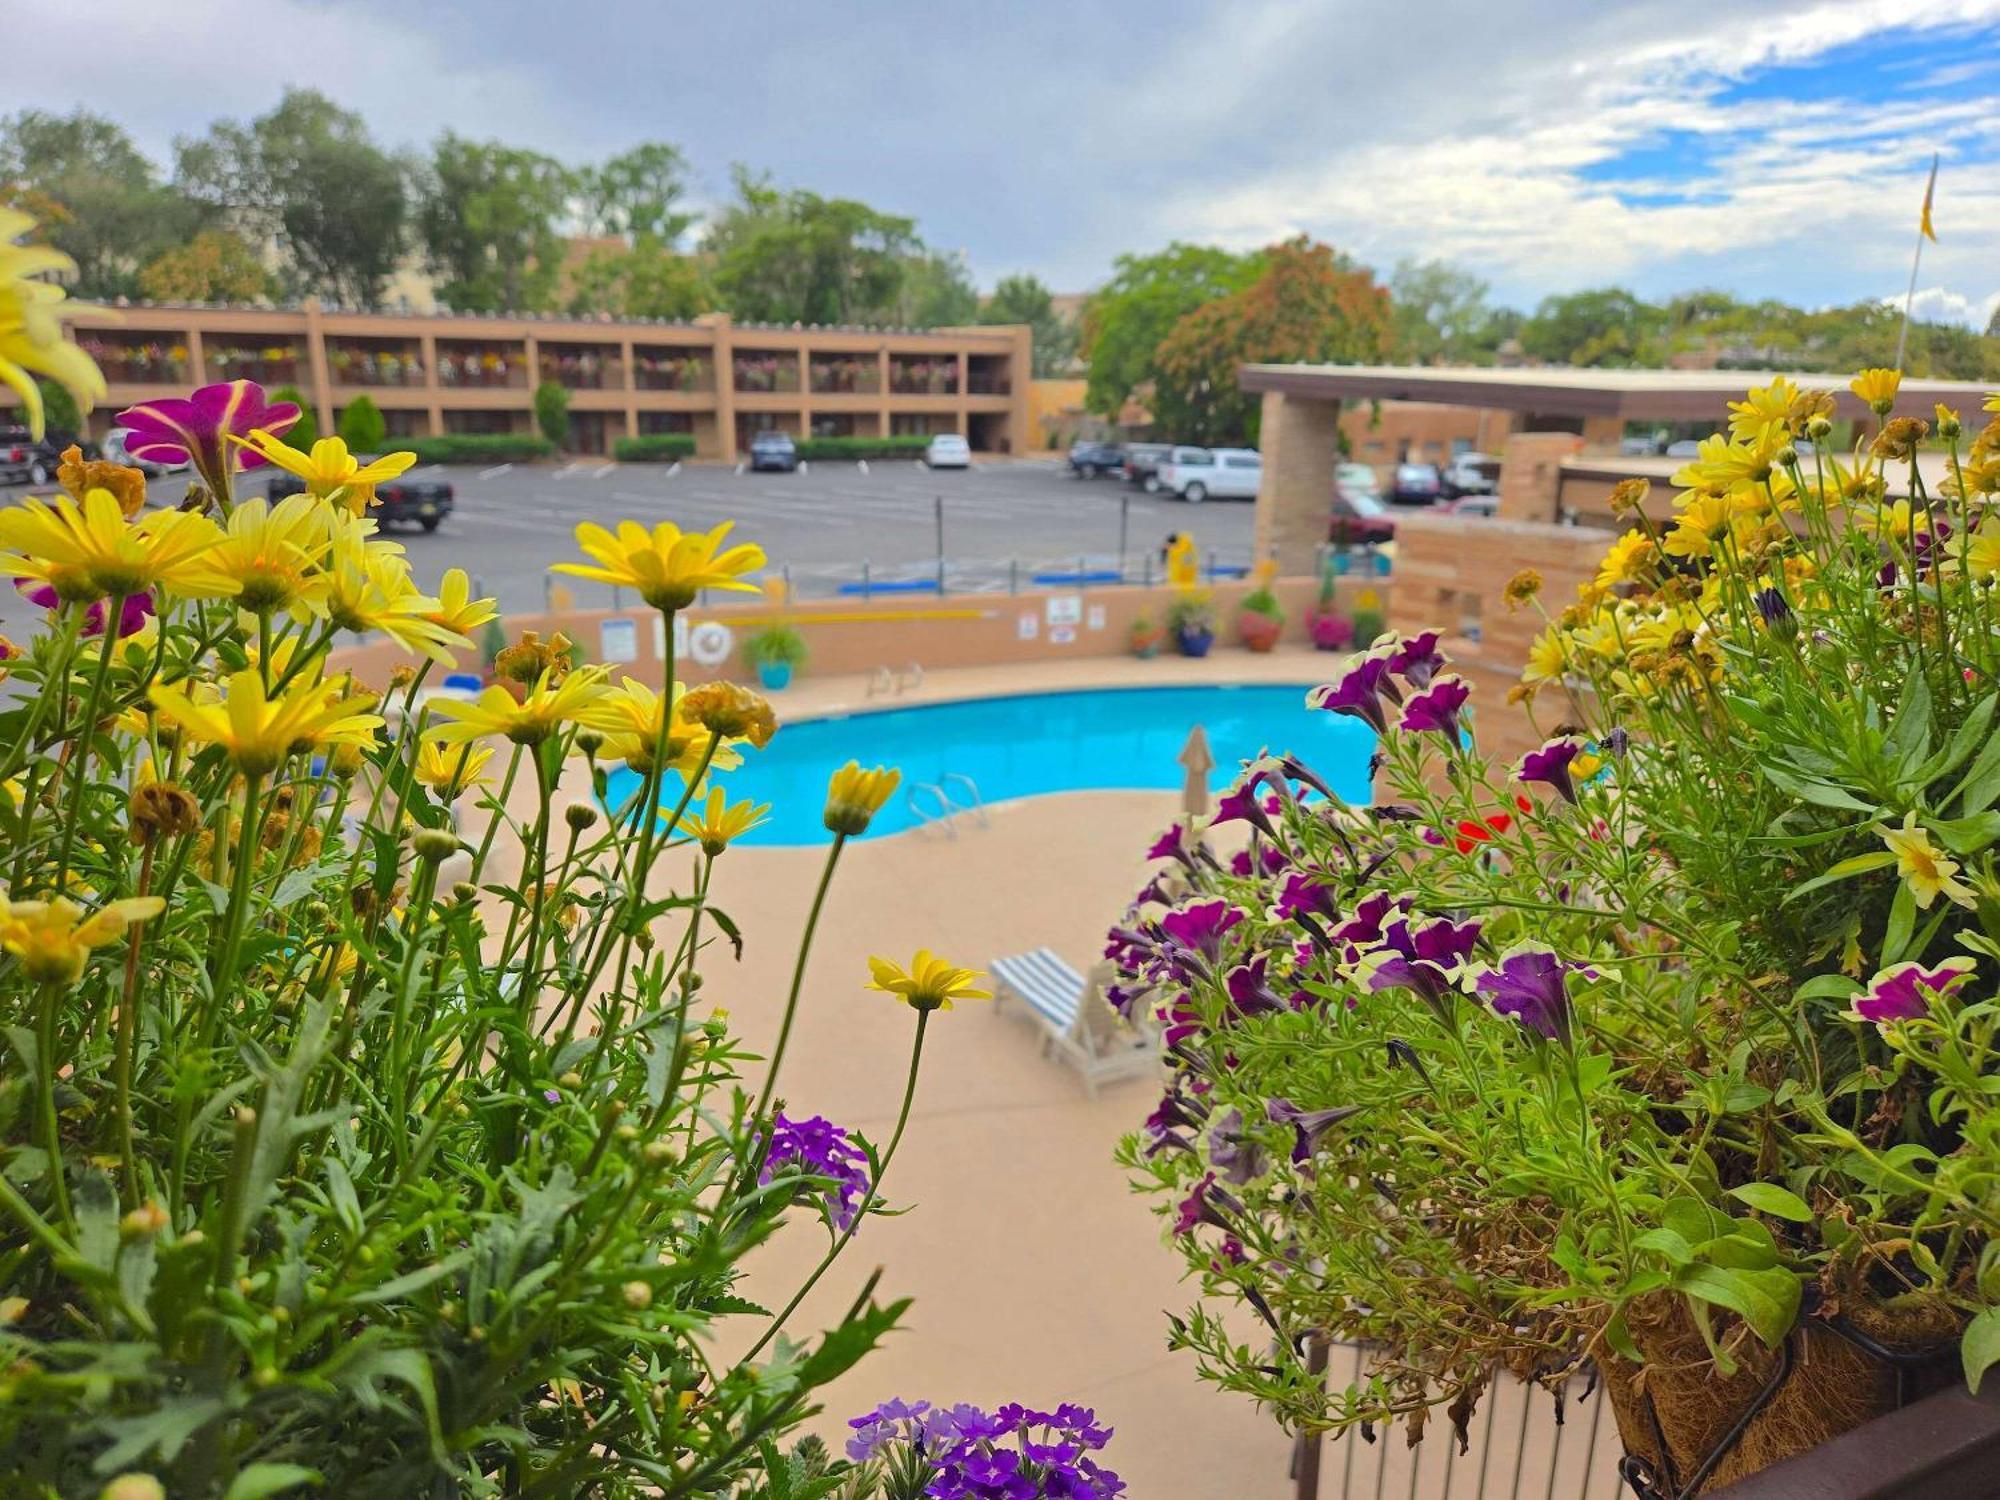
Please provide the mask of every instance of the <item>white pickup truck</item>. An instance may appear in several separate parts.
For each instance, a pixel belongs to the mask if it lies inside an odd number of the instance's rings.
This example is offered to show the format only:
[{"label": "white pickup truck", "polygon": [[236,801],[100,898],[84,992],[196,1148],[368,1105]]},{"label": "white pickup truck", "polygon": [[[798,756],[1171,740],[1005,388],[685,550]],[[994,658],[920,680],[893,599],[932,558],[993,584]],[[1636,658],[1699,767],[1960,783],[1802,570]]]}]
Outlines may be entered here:
[{"label": "white pickup truck", "polygon": [[1160,464],[1155,474],[1161,491],[1175,494],[1188,503],[1200,503],[1210,498],[1256,498],[1261,482],[1261,457],[1255,450],[1175,446]]}]

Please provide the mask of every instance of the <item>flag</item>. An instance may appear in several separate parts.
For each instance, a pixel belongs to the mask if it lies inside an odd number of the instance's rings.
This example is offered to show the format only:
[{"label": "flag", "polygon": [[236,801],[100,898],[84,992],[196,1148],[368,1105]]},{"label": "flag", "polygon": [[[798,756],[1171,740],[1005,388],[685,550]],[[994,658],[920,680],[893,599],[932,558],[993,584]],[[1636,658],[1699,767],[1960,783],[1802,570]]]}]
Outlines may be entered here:
[{"label": "flag", "polygon": [[1934,243],[1938,242],[1932,224],[1932,209],[1939,164],[1939,155],[1934,153],[1933,163],[1922,206],[1920,222],[1920,233]]}]

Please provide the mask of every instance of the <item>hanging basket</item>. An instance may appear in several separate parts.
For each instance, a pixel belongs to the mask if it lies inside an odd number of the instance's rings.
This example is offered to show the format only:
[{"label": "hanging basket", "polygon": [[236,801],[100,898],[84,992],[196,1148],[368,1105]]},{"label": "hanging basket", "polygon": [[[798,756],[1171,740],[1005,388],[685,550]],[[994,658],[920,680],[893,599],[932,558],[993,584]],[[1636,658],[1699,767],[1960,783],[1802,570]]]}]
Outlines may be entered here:
[{"label": "hanging basket", "polygon": [[1602,1363],[1606,1386],[1626,1454],[1620,1471],[1638,1500],[1692,1500],[1822,1444],[1956,1379],[1958,1322],[1948,1308],[1932,1299],[1886,1302],[1850,1293],[1834,1308],[1819,1297],[1777,1350],[1750,1341],[1736,1353],[1737,1373],[1720,1374],[1683,1299],[1663,1293],[1640,1299],[1628,1310],[1628,1322],[1644,1366],[1611,1356]]}]

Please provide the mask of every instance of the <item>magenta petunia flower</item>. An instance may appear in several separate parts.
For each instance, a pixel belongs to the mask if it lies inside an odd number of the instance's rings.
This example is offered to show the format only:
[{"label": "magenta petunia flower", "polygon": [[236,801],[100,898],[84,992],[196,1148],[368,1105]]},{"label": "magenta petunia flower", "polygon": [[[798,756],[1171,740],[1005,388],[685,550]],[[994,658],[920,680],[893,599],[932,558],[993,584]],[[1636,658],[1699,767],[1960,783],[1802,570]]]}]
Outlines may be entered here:
[{"label": "magenta petunia flower", "polygon": [[1432,629],[1401,640],[1389,658],[1389,669],[1420,690],[1429,686],[1445,663],[1445,658],[1437,649],[1440,633]]},{"label": "magenta petunia flower", "polygon": [[1496,1013],[1512,1017],[1522,1026],[1544,1038],[1567,1043],[1571,1030],[1572,1008],[1567,989],[1567,975],[1574,973],[1594,978],[1596,971],[1588,966],[1563,960],[1551,951],[1530,949],[1506,955],[1497,968],[1484,969],[1475,979],[1475,988],[1489,999]]},{"label": "magenta petunia flower", "polygon": [[[126,597],[122,604],[116,634],[119,640],[139,632],[156,613],[153,597],[148,591]],[[61,601],[53,586],[26,578],[16,578],[15,583],[18,590],[27,601],[52,612],[60,607]],[[108,601],[98,599],[89,606],[85,613],[81,634],[87,638],[103,634]]]},{"label": "magenta petunia flower", "polygon": [[1245,919],[1246,913],[1240,908],[1220,899],[1195,902],[1169,912],[1159,920],[1164,935],[1179,947],[1197,952],[1212,961],[1218,956],[1222,936]]},{"label": "magenta petunia flower", "polygon": [[1525,782],[1538,782],[1549,785],[1566,801],[1574,803],[1577,799],[1570,765],[1583,750],[1582,742],[1574,737],[1562,736],[1551,740],[1523,757],[1517,769],[1516,779]]},{"label": "magenta petunia flower", "polygon": [[1330,918],[1337,914],[1331,889],[1311,872],[1297,872],[1286,877],[1273,910],[1280,920],[1292,920],[1302,915]]},{"label": "magenta petunia flower", "polygon": [[1877,973],[1854,1004],[1854,1014],[1881,1027],[1895,1021],[1919,1019],[1927,1015],[1932,1001],[1947,998],[1970,979],[1976,960],[1963,955],[1948,958],[1931,970],[1916,962],[1905,962]]},{"label": "magenta petunia flower", "polygon": [[1307,707],[1359,718],[1368,723],[1379,733],[1385,730],[1387,721],[1384,696],[1395,691],[1389,679],[1388,659],[1380,654],[1370,653],[1358,657],[1338,681],[1310,689],[1306,699]]},{"label": "magenta petunia flower", "polygon": [[192,463],[211,492],[226,507],[233,497],[229,478],[237,467],[253,468],[267,461],[258,453],[230,442],[230,437],[245,437],[258,428],[280,436],[300,419],[300,408],[292,402],[267,402],[262,386],[247,379],[200,387],[188,398],[171,398],[137,404],[117,414],[115,424],[126,431],[126,452],[136,459],[167,464]]},{"label": "magenta petunia flower", "polygon": [[1189,1194],[1178,1206],[1174,1232],[1184,1236],[1203,1224],[1229,1230],[1234,1227],[1225,1214],[1241,1217],[1244,1212],[1243,1204],[1225,1190],[1217,1186],[1217,1174],[1210,1172],[1204,1175]]},{"label": "magenta petunia flower", "polygon": [[1456,741],[1459,731],[1458,713],[1470,696],[1470,685],[1454,674],[1438,678],[1424,691],[1408,700],[1399,727],[1410,732],[1438,732]]}]

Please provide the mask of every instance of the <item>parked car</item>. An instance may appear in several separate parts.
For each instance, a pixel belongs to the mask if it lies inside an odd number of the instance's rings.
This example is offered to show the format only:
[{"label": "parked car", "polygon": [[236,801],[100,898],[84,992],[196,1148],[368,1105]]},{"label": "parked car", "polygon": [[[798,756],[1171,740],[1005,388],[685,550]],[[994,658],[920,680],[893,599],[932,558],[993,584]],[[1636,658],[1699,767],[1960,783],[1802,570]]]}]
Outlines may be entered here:
[{"label": "parked car", "polygon": [[1402,463],[1395,467],[1389,495],[1390,502],[1401,505],[1431,505],[1439,499],[1442,488],[1442,477],[1436,465],[1422,463]]},{"label": "parked car", "polygon": [[1068,455],[1068,469],[1076,477],[1100,478],[1124,473],[1126,462],[1125,450],[1117,444],[1101,442],[1079,442],[1072,445]]},{"label": "parked car", "polygon": [[[432,479],[414,479],[407,477],[375,485],[376,504],[368,512],[384,531],[395,525],[414,525],[431,534],[455,510],[455,490],[449,482]],[[302,490],[301,482],[289,473],[271,476],[266,485],[266,496],[273,502]]]},{"label": "parked car", "polygon": [[1676,459],[1690,459],[1699,456],[1699,441],[1695,439],[1681,439],[1668,444],[1664,450],[1664,457]]},{"label": "parked car", "polygon": [[1468,452],[1454,456],[1443,472],[1441,478],[1441,496],[1449,500],[1472,495],[1489,495],[1497,491],[1500,468],[1499,460],[1488,455]]},{"label": "parked car", "polygon": [[150,478],[187,471],[191,466],[185,461],[171,464],[139,459],[131,455],[126,448],[126,435],[124,429],[114,427],[107,434],[101,445],[101,455],[104,460],[122,465],[139,468]]},{"label": "parked car", "polygon": [[1377,494],[1358,490],[1346,490],[1336,484],[1327,540],[1337,546],[1380,545],[1394,540],[1396,525],[1393,513]]},{"label": "parked car", "polygon": [[1475,494],[1464,496],[1451,502],[1446,507],[1451,514],[1472,517],[1490,518],[1497,515],[1498,505],[1497,496],[1489,494]]},{"label": "parked car", "polygon": [[99,450],[96,444],[75,434],[48,432],[39,440],[34,439],[26,426],[0,426],[0,483],[24,483],[36,486],[50,485],[54,481],[62,453],[73,445],[80,447],[86,459],[99,457]]},{"label": "parked car", "polygon": [[798,457],[794,442],[788,434],[778,431],[759,431],[752,436],[749,447],[749,467],[752,472],[768,471],[795,472],[798,466]]},{"label": "parked car", "polygon": [[1210,498],[1255,498],[1261,483],[1261,456],[1252,449],[1176,447],[1156,472],[1160,491],[1175,494],[1188,503],[1199,504]]},{"label": "parked car", "polygon": [[1158,466],[1172,453],[1172,445],[1155,443],[1132,443],[1125,446],[1124,478],[1127,483],[1142,487],[1148,493],[1156,493],[1159,487],[1157,477]]},{"label": "parked car", "polygon": [[1381,487],[1378,475],[1372,465],[1356,462],[1345,462],[1338,465],[1335,476],[1335,491],[1337,497],[1344,496],[1350,499],[1364,496],[1379,501],[1381,497]]},{"label": "parked car", "polygon": [[931,439],[925,450],[925,464],[932,469],[948,468],[965,469],[970,466],[970,447],[965,437],[958,434],[938,434]]}]

